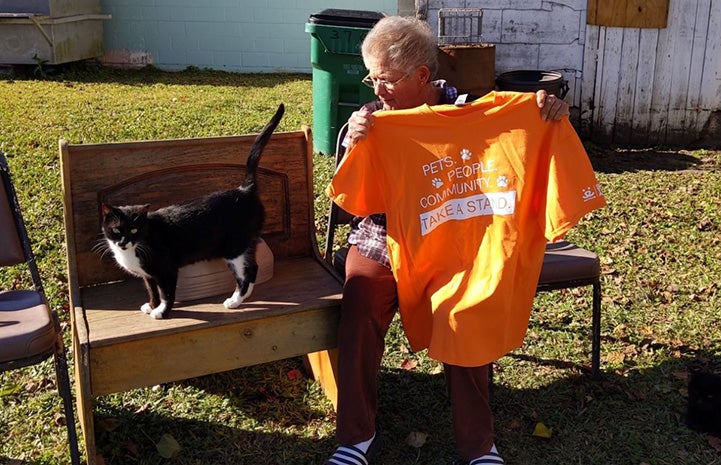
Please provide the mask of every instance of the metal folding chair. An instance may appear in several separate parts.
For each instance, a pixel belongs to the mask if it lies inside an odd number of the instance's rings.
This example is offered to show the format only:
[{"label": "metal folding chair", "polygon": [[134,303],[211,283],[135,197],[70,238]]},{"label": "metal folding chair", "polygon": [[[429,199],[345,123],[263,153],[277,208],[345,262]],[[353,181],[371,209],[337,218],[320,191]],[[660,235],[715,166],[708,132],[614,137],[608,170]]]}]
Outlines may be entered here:
[{"label": "metal folding chair", "polygon": [[8,371],[40,363],[52,356],[54,360],[58,390],[62,398],[63,404],[72,464],[79,465],[80,460],[65,349],[57,312],[49,308],[38,269],[31,248],[30,243],[10,175],[9,169],[5,155],[0,152],[0,266],[15,266],[24,264],[29,271],[33,282],[33,289],[14,289],[0,292],[0,371]]}]

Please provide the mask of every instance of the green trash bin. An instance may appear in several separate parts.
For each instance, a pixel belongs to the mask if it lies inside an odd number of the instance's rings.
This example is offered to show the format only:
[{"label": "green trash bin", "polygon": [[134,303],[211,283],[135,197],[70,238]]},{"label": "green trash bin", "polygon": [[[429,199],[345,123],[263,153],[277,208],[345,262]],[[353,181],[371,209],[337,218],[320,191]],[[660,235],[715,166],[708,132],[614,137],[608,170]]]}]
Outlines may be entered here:
[{"label": "green trash bin", "polygon": [[313,135],[314,151],[329,155],[334,154],[336,140],[339,129],[360,106],[375,99],[374,91],[360,82],[367,72],[362,60],[360,49],[363,38],[373,26],[384,14],[379,12],[337,9],[325,9],[319,13],[311,15],[305,29],[311,36],[312,89],[313,93]]}]

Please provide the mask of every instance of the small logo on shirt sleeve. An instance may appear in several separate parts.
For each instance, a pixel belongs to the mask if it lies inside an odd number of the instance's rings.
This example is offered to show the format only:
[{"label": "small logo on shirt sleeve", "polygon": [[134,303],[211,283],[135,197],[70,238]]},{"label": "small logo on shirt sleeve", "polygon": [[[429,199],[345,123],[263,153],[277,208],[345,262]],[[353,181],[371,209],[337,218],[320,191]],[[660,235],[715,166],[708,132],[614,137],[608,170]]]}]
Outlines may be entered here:
[{"label": "small logo on shirt sleeve", "polygon": [[599,183],[594,186],[589,186],[582,189],[582,197],[584,202],[590,201],[599,197],[603,197]]}]

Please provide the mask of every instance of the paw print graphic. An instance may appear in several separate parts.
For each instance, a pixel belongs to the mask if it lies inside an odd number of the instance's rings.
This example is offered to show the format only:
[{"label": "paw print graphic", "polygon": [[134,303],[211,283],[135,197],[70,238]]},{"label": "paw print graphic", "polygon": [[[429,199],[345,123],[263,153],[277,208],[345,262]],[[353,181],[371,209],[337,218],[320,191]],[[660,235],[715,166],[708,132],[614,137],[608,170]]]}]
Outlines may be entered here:
[{"label": "paw print graphic", "polygon": [[472,155],[471,151],[468,149],[465,148],[460,151],[461,159],[465,161],[467,161],[471,159],[471,155]]},{"label": "paw print graphic", "polygon": [[504,188],[508,186],[508,179],[505,175],[501,175],[496,179],[496,183],[498,187],[500,187]]},{"label": "paw print graphic", "polygon": [[432,184],[435,188],[439,188],[444,185],[441,179],[436,177],[431,180]]},{"label": "paw print graphic", "polygon": [[587,187],[583,189],[582,193],[583,199],[584,201],[588,201],[593,199],[596,198],[596,194],[592,188],[591,187]]}]

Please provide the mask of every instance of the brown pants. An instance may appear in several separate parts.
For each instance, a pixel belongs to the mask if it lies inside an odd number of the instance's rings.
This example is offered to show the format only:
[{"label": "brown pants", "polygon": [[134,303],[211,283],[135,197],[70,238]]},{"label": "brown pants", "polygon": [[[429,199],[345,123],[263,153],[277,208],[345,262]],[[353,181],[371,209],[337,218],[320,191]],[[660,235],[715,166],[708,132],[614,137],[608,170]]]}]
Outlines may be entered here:
[{"label": "brown pants", "polygon": [[[378,401],[378,374],[384,349],[384,338],[398,306],[396,284],[390,270],[377,262],[360,255],[353,245],[349,251],[346,263],[346,279],[343,296],[338,338],[339,351],[338,378],[337,441],[343,445],[355,444],[369,439],[374,434]],[[469,460],[487,453],[493,444],[493,419],[489,403],[488,380],[488,365],[469,368],[443,364],[452,407],[453,424],[457,450],[462,459]]]}]

